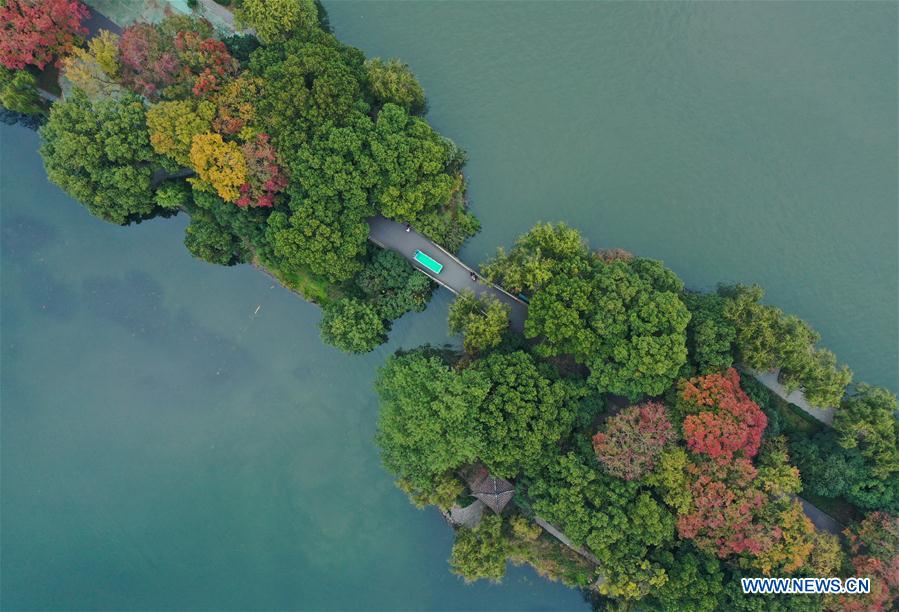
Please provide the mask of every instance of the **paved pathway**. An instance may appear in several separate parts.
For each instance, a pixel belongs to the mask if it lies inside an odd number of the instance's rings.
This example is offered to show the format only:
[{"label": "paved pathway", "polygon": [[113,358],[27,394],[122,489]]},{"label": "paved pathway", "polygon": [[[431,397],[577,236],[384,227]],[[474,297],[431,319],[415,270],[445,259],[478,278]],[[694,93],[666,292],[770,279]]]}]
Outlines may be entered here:
[{"label": "paved pathway", "polygon": [[779,374],[779,370],[775,370],[768,372],[745,368],[744,370],[755,378],[774,393],[786,401],[796,406],[817,420],[827,425],[832,427],[835,410],[833,407],[819,407],[811,405],[805,398],[801,390],[794,390],[790,394],[778,380]]},{"label": "paved pathway", "polygon": [[[477,296],[493,296],[510,307],[510,328],[522,333],[527,315],[527,304],[482,278],[457,258],[441,247],[414,230],[406,231],[405,225],[377,216],[369,219],[370,232],[369,239],[377,245],[397,252],[405,257],[418,269],[449,290],[457,294],[466,289],[473,291]],[[445,266],[439,275],[433,273],[413,260],[415,250],[420,250]],[[477,280],[472,280],[471,274],[475,274]]]}]

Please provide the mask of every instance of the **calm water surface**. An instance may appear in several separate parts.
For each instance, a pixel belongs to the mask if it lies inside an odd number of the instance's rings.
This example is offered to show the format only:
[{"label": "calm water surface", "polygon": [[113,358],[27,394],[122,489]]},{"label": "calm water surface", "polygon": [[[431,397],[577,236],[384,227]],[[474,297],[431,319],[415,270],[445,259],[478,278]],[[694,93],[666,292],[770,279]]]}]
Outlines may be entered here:
[{"label": "calm water surface", "polygon": [[[2,608],[575,609],[585,607],[577,593],[513,567],[502,586],[464,584],[446,570],[452,535],[436,513],[414,510],[380,467],[372,439],[377,407],[371,385],[377,366],[396,348],[445,342],[446,293],[439,294],[427,312],[402,318],[386,346],[363,358],[348,357],[322,345],[317,336],[318,311],[247,267],[224,269],[193,260],[180,243],[186,219],[159,220],[121,229],[97,221],[45,180],[33,132],[2,126],[0,193],[2,233],[2,386],[2,550]],[[431,97],[431,121],[470,152],[471,198],[485,229],[463,253],[476,262],[539,220],[564,220],[583,229],[596,246],[617,246],[663,259],[693,286],[708,287],[720,280],[762,283],[773,302],[810,320],[859,378],[896,389],[897,355],[896,4],[522,4],[329,2],[330,19],[340,37],[373,55],[404,57],[413,66]]]}]

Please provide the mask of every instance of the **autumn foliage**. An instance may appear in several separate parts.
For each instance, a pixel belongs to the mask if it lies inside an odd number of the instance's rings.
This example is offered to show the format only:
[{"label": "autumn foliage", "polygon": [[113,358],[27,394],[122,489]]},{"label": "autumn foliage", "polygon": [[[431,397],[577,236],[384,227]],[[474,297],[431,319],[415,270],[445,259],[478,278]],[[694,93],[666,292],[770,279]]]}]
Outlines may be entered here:
[{"label": "autumn foliage", "polygon": [[719,462],[728,463],[736,457],[753,458],[758,451],[767,422],[767,418],[758,405],[751,401],[739,385],[739,374],[732,368],[723,374],[712,374],[691,379],[683,385],[681,407],[690,413],[684,420],[683,429],[688,447],[692,452],[704,454]]},{"label": "autumn foliage", "polygon": [[238,145],[232,142],[225,142],[219,134],[201,134],[193,137],[189,156],[191,164],[197,173],[198,177],[192,180],[197,187],[206,190],[213,190],[223,199],[230,202],[236,201],[240,195],[239,189],[246,181],[246,163]]},{"label": "autumn foliage", "polygon": [[170,15],[160,24],[139,23],[125,29],[120,40],[121,79],[123,84],[139,94],[151,99],[165,98],[172,99],[191,94],[197,97],[205,97],[219,90],[223,85],[223,81],[237,73],[238,63],[228,52],[224,44],[212,36],[213,30],[206,20],[192,20]]},{"label": "autumn foliage", "polygon": [[286,188],[288,184],[288,177],[284,169],[279,163],[278,156],[267,134],[262,133],[257,135],[254,139],[245,143],[241,148],[246,163],[247,173],[247,181],[240,188],[240,196],[235,203],[240,206],[273,207],[275,196]]},{"label": "autumn foliage", "polygon": [[89,10],[78,0],[4,0],[0,6],[0,64],[10,69],[19,70],[31,65],[41,69],[54,60],[58,63],[88,31],[82,24],[82,20],[89,16]]},{"label": "autumn foliage", "polygon": [[753,485],[757,472],[748,459],[738,459],[726,467],[710,462],[689,465],[687,471],[692,481],[690,485],[691,501],[688,511],[678,518],[677,528],[680,537],[693,540],[698,549],[725,559],[736,554],[758,555],[770,548],[779,533],[776,528],[770,529],[757,519],[769,498]]},{"label": "autumn foliage", "polygon": [[599,461],[610,474],[628,480],[637,479],[653,469],[656,460],[666,445],[674,439],[674,432],[663,405],[655,401],[628,408],[608,420],[604,431],[596,434],[593,438],[593,444]]},{"label": "autumn foliage", "polygon": [[896,610],[899,605],[899,517],[893,516],[885,512],[873,512],[858,524],[845,531],[852,557],[851,561],[856,576],[871,577],[871,593],[863,597],[840,597],[834,608],[851,612]]}]

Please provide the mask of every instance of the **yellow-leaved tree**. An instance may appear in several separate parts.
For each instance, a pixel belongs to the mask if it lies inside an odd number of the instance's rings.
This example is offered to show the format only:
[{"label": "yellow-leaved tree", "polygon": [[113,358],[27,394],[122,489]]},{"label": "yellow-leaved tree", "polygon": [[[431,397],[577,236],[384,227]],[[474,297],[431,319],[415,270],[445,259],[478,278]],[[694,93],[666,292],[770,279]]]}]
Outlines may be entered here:
[{"label": "yellow-leaved tree", "polygon": [[150,136],[150,142],[155,151],[172,159],[182,166],[191,165],[191,152],[194,137],[209,132],[216,109],[213,103],[208,101],[179,100],[160,102],[151,106],[147,113],[147,124]]},{"label": "yellow-leaved tree", "polygon": [[113,97],[125,90],[117,83],[119,68],[119,59],[118,36],[106,30],[100,30],[97,36],[90,39],[87,48],[72,47],[72,55],[64,59],[64,75],[74,86],[82,90],[92,99],[100,97]]},{"label": "yellow-leaved tree", "polygon": [[189,179],[197,188],[208,191],[213,189],[224,201],[233,202],[240,196],[240,186],[246,182],[246,162],[238,145],[232,142],[225,142],[219,134],[209,133],[193,136],[190,152],[190,159],[191,165],[197,173],[197,177]]}]

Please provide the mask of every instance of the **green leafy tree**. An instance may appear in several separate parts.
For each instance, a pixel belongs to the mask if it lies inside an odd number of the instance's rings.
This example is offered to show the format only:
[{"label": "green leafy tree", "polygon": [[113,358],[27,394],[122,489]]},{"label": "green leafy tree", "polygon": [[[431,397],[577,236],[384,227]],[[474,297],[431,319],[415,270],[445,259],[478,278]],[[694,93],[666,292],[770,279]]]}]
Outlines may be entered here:
[{"label": "green leafy tree", "polygon": [[725,317],[726,300],[715,294],[687,292],[680,297],[692,315],[687,327],[687,338],[688,354],[691,361],[702,374],[725,370],[733,364],[732,348],[736,337],[736,330],[732,322]]},{"label": "green leafy tree", "polygon": [[645,477],[645,482],[655,489],[662,500],[678,514],[684,514],[688,512],[692,501],[692,496],[689,490],[689,478],[687,469],[690,463],[687,453],[682,447],[671,447],[661,453],[653,471]]},{"label": "green leafy tree", "polygon": [[477,354],[497,347],[502,341],[503,337],[509,326],[509,307],[492,296],[482,299],[478,298],[471,290],[463,290],[450,307],[448,320],[450,332],[456,334],[463,334],[463,346],[468,354]]},{"label": "green leafy tree", "polygon": [[624,598],[639,598],[665,583],[667,577],[663,566],[651,559],[652,553],[667,548],[674,539],[674,520],[672,515],[655,501],[649,493],[641,490],[636,482],[626,482],[602,475],[596,468],[587,466],[572,453],[558,457],[527,489],[527,495],[537,513],[561,529],[575,544],[587,546],[601,562],[599,571],[607,580],[599,589],[603,594]]},{"label": "green leafy tree", "polygon": [[396,481],[396,485],[409,496],[413,504],[420,509],[430,505],[434,505],[443,510],[447,510],[456,504],[457,499],[465,491],[465,486],[460,479],[448,471],[435,479],[431,488],[425,491],[416,489],[410,482],[402,479]]},{"label": "green leafy tree", "polygon": [[484,516],[475,528],[461,527],[457,533],[450,559],[450,565],[453,572],[461,576],[468,582],[484,578],[499,583],[505,574],[507,556],[509,552],[508,542],[502,532],[502,517],[495,515]]},{"label": "green leafy tree", "polygon": [[371,304],[352,298],[343,298],[325,307],[323,317],[321,321],[321,336],[323,341],[348,353],[368,353],[386,340],[386,329],[380,316]]},{"label": "green leafy tree", "polygon": [[662,292],[669,292],[678,296],[683,293],[684,289],[683,281],[671,270],[665,267],[661,261],[644,258],[624,258],[631,270],[650,285],[654,290]]},{"label": "green leafy tree", "polygon": [[94,99],[101,97],[119,97],[124,90],[119,83],[119,37],[107,30],[101,30],[88,41],[87,48],[73,48],[73,54],[63,60],[65,78],[69,80],[73,86],[85,92],[89,98]]},{"label": "green leafy tree", "polygon": [[372,196],[381,213],[388,218],[412,221],[425,212],[437,209],[448,203],[457,185],[456,175],[463,159],[462,154],[450,140],[437,134],[424,120],[411,116],[395,104],[388,103],[379,112],[370,144],[372,157],[377,165],[379,180],[374,189]]},{"label": "green leafy tree", "polygon": [[899,421],[896,416],[897,406],[896,396],[885,389],[861,383],[856,386],[855,393],[847,398],[835,413],[833,425],[839,436],[839,444],[844,448],[858,448],[859,452],[870,462],[873,475],[884,479],[899,472]]},{"label": "green leafy tree", "polygon": [[652,599],[657,602],[661,610],[675,612],[686,610],[698,612],[715,612],[722,609],[722,601],[724,593],[724,573],[717,559],[699,552],[687,543],[683,543],[675,550],[663,550],[657,555],[657,559],[667,572],[668,580],[653,593]]},{"label": "green leafy tree", "polygon": [[397,59],[389,59],[384,61],[379,58],[373,58],[365,61],[365,68],[369,87],[375,99],[379,106],[389,103],[402,107],[408,113],[414,115],[420,114],[425,109],[425,92],[415,77],[408,65]]},{"label": "green leafy tree", "polygon": [[544,356],[570,354],[590,367],[592,384],[604,391],[627,396],[634,400],[644,394],[659,395],[672,385],[686,359],[686,327],[691,315],[675,293],[655,289],[652,283],[631,268],[628,262],[617,260],[607,264],[598,262],[579,275],[558,274],[532,297],[524,334],[530,338],[541,338],[536,352]]},{"label": "green leafy tree", "polygon": [[291,167],[295,151],[326,123],[343,126],[355,121],[360,112],[365,113],[369,108],[362,98],[363,63],[364,57],[360,51],[342,45],[333,36],[317,29],[307,37],[291,39],[282,44],[257,49],[250,58],[250,71],[265,84],[255,103],[257,121],[272,137],[284,161]]},{"label": "green leafy tree", "polygon": [[737,285],[719,287],[718,294],[727,299],[723,315],[735,326],[737,357],[739,362],[754,369],[771,370],[779,366],[779,321],[781,314],[779,310],[760,304],[764,292],[761,287],[754,285],[750,286]]},{"label": "green leafy tree", "polygon": [[102,100],[92,103],[83,92],[76,90],[66,101],[54,104],[48,122],[40,131],[43,142],[40,150],[49,178],[73,197],[85,205],[92,214],[113,223],[122,224],[134,217],[151,213],[155,206],[153,174],[160,169],[161,160],[150,145],[144,106],[139,97],[129,94],[118,100]]},{"label": "green leafy tree", "polygon": [[381,402],[377,439],[385,467],[397,477],[408,482],[413,491],[431,492],[445,473],[470,463],[481,453],[481,442],[477,433],[476,413],[490,390],[490,382],[483,373],[469,369],[457,374],[440,359],[420,351],[391,357],[379,372],[376,386]]},{"label": "green leafy tree", "polygon": [[367,300],[373,304],[384,319],[393,320],[410,311],[420,312],[424,310],[431,295],[434,284],[428,277],[411,266],[408,261],[394,251],[377,248],[375,254],[355,279],[355,283],[365,294]]},{"label": "green leafy tree", "polygon": [[172,210],[176,210],[183,207],[187,207],[191,197],[191,189],[183,180],[173,179],[162,182],[156,190],[155,196],[157,205],[161,208]]},{"label": "green leafy tree", "polygon": [[675,293],[653,289],[638,275],[629,274],[624,262],[614,262],[600,268],[595,279],[598,299],[592,325],[597,337],[598,343],[588,362],[591,372],[590,379],[598,388],[635,399],[642,394],[658,395],[673,384],[681,367],[686,362],[686,327],[691,316]]},{"label": "green leafy tree", "polygon": [[24,114],[35,115],[46,113],[46,108],[38,92],[36,77],[26,70],[12,70],[0,65],[0,105],[12,111]]},{"label": "green leafy tree", "polygon": [[269,239],[280,264],[291,269],[306,268],[333,281],[347,280],[362,269],[361,258],[366,251],[369,229],[365,219],[375,212],[369,201],[368,191],[377,179],[374,165],[366,149],[366,130],[370,130],[370,123],[364,116],[356,115],[352,126],[340,128],[328,124],[310,141],[302,145],[293,156],[291,171],[294,182],[288,190],[290,214],[278,210],[269,219]]},{"label": "green leafy tree", "polygon": [[497,256],[482,267],[483,274],[489,281],[499,284],[512,293],[520,293],[525,292],[529,294],[546,285],[558,274],[563,273],[567,276],[572,276],[590,267],[588,246],[578,231],[562,223],[556,224],[542,223],[536,225],[527,233],[519,237],[513,249],[507,254],[502,248],[498,249]]},{"label": "green leafy tree", "polygon": [[222,265],[231,265],[236,262],[239,243],[231,233],[213,221],[200,215],[194,215],[185,231],[184,243],[187,248],[195,257],[211,263]]},{"label": "green leafy tree", "polygon": [[813,347],[820,339],[820,335],[797,317],[783,314],[779,309],[761,304],[763,290],[757,286],[719,286],[719,294],[727,299],[723,314],[736,328],[735,344],[738,361],[754,369],[769,370],[780,368],[780,380],[788,390],[802,389],[806,397],[813,405],[828,406],[838,405],[851,378],[851,371],[845,367],[837,367],[835,358],[831,352]]},{"label": "green leafy tree", "polygon": [[471,369],[484,375],[490,383],[490,391],[475,416],[480,439],[484,441],[479,457],[487,466],[492,474],[507,477],[515,476],[524,468],[536,466],[557,453],[560,440],[570,432],[574,422],[573,393],[565,383],[552,379],[538,367],[533,358],[526,352],[517,351],[510,354],[494,353],[475,363]]},{"label": "green leafy tree", "polygon": [[238,23],[241,27],[254,29],[259,40],[267,44],[282,42],[298,33],[304,33],[318,27],[318,10],[313,0],[242,0],[240,7],[236,14]]},{"label": "green leafy tree", "polygon": [[882,478],[875,476],[868,460],[860,454],[858,448],[843,448],[838,444],[836,432],[826,431],[809,438],[797,436],[790,442],[790,453],[800,471],[804,490],[815,495],[834,498],[843,497],[863,510],[888,510],[899,513],[899,478],[891,477]]},{"label": "green leafy tree", "polygon": [[337,200],[306,200],[299,204],[291,203],[293,214],[289,215],[282,211],[275,211],[268,217],[267,240],[273,250],[276,265],[288,271],[302,271],[307,269],[334,282],[349,279],[362,268],[360,257],[365,251],[369,228],[363,217],[341,214],[343,208]]}]

